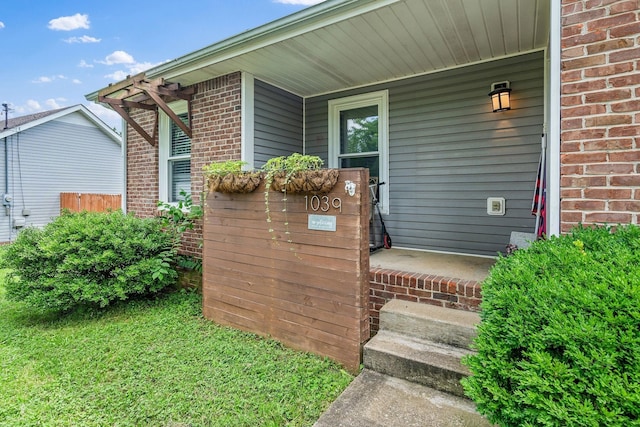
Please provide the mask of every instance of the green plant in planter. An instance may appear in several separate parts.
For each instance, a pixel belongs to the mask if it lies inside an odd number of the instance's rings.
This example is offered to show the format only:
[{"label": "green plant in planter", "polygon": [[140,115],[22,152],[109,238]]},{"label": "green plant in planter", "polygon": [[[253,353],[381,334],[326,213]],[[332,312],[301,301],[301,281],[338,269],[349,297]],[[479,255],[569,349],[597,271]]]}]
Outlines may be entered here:
[{"label": "green plant in planter", "polygon": [[207,179],[207,188],[209,192],[236,193],[248,193],[254,191],[260,183],[261,175],[259,171],[244,171],[243,168],[247,163],[240,160],[229,160],[225,161],[212,163],[203,167],[204,173]]},{"label": "green plant in planter", "polygon": [[324,163],[320,157],[311,155],[305,155],[298,153],[294,153],[289,156],[282,156],[270,159],[266,163],[262,169],[265,173],[265,180],[267,185],[267,189],[271,188],[276,191],[289,192],[319,192],[322,188],[314,188],[309,184],[305,185],[306,181],[305,176],[314,175],[324,175],[320,172],[315,173],[312,171],[321,171]]},{"label": "green plant in planter", "polygon": [[[289,235],[286,211],[287,193],[304,193],[311,194],[328,193],[336,183],[339,173],[337,169],[322,169],[324,162],[319,156],[305,155],[298,153],[269,159],[262,168],[265,181],[265,199],[267,222],[271,224],[271,217],[269,203],[269,190],[283,192],[283,196],[286,229],[285,234]],[[274,230],[270,227],[269,231],[273,234]]]}]

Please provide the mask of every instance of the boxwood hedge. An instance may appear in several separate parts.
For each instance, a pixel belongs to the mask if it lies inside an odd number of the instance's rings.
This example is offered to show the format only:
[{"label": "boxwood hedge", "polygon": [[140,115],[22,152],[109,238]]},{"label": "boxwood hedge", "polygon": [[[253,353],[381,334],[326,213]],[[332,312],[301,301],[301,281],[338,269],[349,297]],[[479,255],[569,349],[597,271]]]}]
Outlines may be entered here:
[{"label": "boxwood hedge", "polygon": [[116,300],[123,300],[135,294],[147,294],[157,292],[176,282],[177,272],[170,266],[176,254],[174,234],[163,232],[163,224],[156,218],[142,219],[116,211],[108,213],[69,213],[61,215],[43,228],[28,227],[20,232],[15,242],[8,247],[0,263],[4,267],[11,270],[6,283],[6,295],[9,300],[22,301],[38,309],[68,310],[80,305],[95,305],[103,307]]},{"label": "boxwood hedge", "polygon": [[491,421],[501,426],[640,426],[640,227],[632,226],[577,228],[567,235],[536,242],[529,249],[516,251],[512,256],[500,258],[483,284],[483,297],[481,319],[475,344],[478,354],[464,360],[473,374],[463,382],[466,392],[476,403],[479,411]]}]

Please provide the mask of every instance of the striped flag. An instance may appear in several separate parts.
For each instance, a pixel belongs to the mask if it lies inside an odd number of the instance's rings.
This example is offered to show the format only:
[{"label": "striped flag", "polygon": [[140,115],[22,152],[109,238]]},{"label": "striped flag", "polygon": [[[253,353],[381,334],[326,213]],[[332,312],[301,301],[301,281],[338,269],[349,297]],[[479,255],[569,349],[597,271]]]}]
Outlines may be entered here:
[{"label": "striped flag", "polygon": [[532,215],[536,215],[536,220],[535,233],[537,238],[541,239],[546,237],[546,184],[545,179],[546,175],[545,154],[543,149],[540,158],[536,182],[532,204]]}]

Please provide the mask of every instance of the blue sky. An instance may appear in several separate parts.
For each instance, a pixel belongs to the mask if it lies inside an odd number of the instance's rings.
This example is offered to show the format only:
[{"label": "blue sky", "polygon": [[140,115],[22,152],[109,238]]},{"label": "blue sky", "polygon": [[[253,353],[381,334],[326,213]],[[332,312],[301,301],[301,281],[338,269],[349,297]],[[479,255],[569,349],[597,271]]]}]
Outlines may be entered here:
[{"label": "blue sky", "polygon": [[10,104],[9,118],[83,103],[110,126],[120,128],[120,119],[114,112],[86,101],[84,95],[151,67],[300,10],[322,0],[186,0],[181,2],[160,0],[149,1],[123,0],[15,0],[3,2],[0,12],[0,40],[4,58],[0,67],[0,102]]}]

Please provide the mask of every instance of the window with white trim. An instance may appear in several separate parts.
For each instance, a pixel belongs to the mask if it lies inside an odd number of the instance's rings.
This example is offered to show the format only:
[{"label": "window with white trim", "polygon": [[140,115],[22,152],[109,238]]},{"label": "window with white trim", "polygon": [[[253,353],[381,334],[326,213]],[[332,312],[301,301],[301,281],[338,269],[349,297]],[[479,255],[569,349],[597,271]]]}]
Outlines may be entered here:
[{"label": "window with white trim", "polygon": [[[181,191],[191,194],[191,176],[190,172],[191,154],[191,139],[165,114],[161,112],[159,119],[159,191],[160,200],[171,203],[175,203],[182,199]],[[188,116],[186,103],[171,104],[172,109],[185,124],[188,124]]]},{"label": "window with white trim", "polygon": [[329,167],[336,168],[364,167],[369,169],[370,177],[380,183],[386,183],[379,187],[378,197],[381,211],[385,214],[389,214],[388,168],[388,90],[375,92],[342,98],[329,101]]}]

